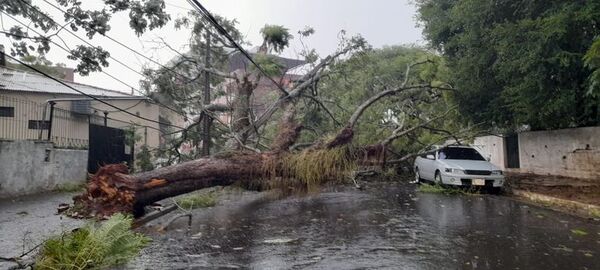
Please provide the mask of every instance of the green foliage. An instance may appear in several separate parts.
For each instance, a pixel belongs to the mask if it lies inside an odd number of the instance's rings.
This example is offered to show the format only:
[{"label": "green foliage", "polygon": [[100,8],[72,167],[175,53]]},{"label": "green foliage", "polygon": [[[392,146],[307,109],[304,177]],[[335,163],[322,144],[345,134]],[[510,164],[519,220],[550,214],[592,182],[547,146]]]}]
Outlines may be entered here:
[{"label": "green foliage", "polygon": [[585,236],[589,234],[589,233],[581,229],[572,229],[571,231],[574,235],[579,236]]},{"label": "green foliage", "polygon": [[588,79],[588,91],[586,94],[593,97],[600,97],[600,38],[597,38],[594,42],[590,48],[583,57],[585,66],[591,70],[592,70],[592,73]]},{"label": "green foliage", "polygon": [[78,45],[75,49],[71,50],[71,54],[67,55],[67,58],[75,61],[79,60],[79,62],[76,69],[82,76],[89,75],[89,73],[98,71],[102,71],[102,67],[108,67],[109,64],[107,59],[110,57],[110,54],[99,46],[95,47],[91,47],[80,45]]},{"label": "green foliage", "polygon": [[[264,44],[263,42],[263,47],[267,48],[277,53],[281,53],[285,48],[289,46],[289,41],[294,37],[290,34],[288,29],[280,25],[265,25],[260,31],[263,38]],[[304,33],[309,34],[310,30]]]},{"label": "green foliage", "polygon": [[421,184],[418,188],[419,193],[420,192],[427,193],[436,193],[448,195],[474,195],[478,194],[478,191],[471,189],[464,190],[464,189],[449,187],[444,187],[438,184],[430,185],[432,184]]},{"label": "green foliage", "polygon": [[[445,87],[448,71],[442,58],[429,51],[418,47],[395,46],[372,50],[354,55],[348,59],[338,62],[331,67],[332,72],[320,81],[318,87],[312,89],[312,94],[326,101],[325,105],[339,123],[335,123],[321,105],[309,99],[299,105],[303,106],[302,124],[311,132],[303,132],[299,142],[309,142],[317,140],[323,135],[337,132],[345,120],[349,119],[355,108],[372,96],[382,91],[402,85],[407,78],[407,85],[426,84]],[[359,120],[353,141],[358,145],[367,145],[377,143],[389,136],[394,129],[402,125],[407,128],[419,123],[423,119],[445,112],[452,106],[447,93],[435,91],[423,91],[413,97],[406,100],[400,95],[382,99],[367,109]],[[392,147],[402,154],[417,152],[426,145],[439,140],[447,134],[440,134],[426,130],[416,130],[407,137],[395,140]],[[430,126],[455,131],[461,128],[463,123],[456,114],[452,114],[446,119],[433,122]],[[423,64],[412,66],[410,73],[406,79],[407,66],[422,62]]]},{"label": "green foliage", "polygon": [[[586,83],[592,74],[591,70],[585,67],[583,57],[600,31],[597,26],[600,21],[600,1],[520,0],[516,1],[428,0],[417,0],[419,18],[423,25],[425,38],[444,55],[449,67],[451,82],[459,91],[451,97],[458,103],[462,114],[473,122],[486,122],[500,128],[513,129],[528,125],[533,129],[550,129],[600,124],[600,96],[589,94]],[[590,79],[592,87],[595,80]]]},{"label": "green foliage", "polygon": [[132,219],[121,214],[116,214],[99,226],[91,224],[79,229],[48,240],[43,244],[40,255],[35,265],[35,269],[63,269],[67,270],[76,269],[102,269],[121,264],[126,262],[136,256],[139,252],[150,240],[142,234],[131,232]]},{"label": "green foliage", "polygon": [[[162,27],[168,23],[170,16],[165,11],[165,2],[161,0],[108,0],[104,1],[105,6],[98,10],[88,10],[81,6],[84,1],[58,0],[53,4],[68,12],[64,17],[64,26],[60,26],[61,22],[46,13],[39,7],[29,1],[0,1],[0,11],[4,12],[21,20],[33,22],[28,26],[41,35],[33,35],[20,26],[11,27],[9,36],[14,40],[10,49],[11,56],[25,56],[36,53],[42,56],[48,53],[51,48],[50,39],[58,39],[54,36],[60,31],[59,27],[66,27],[74,32],[83,31],[90,40],[97,34],[105,35],[111,28],[109,23],[113,13],[129,10],[129,25],[138,36],[150,30]],[[107,51],[97,46],[80,46],[70,52],[80,57],[76,59],[70,55],[70,59],[79,61],[77,69],[82,76],[95,71],[100,71],[102,66],[108,66],[106,59],[109,55]]]},{"label": "green foliage", "polygon": [[[268,76],[278,76],[282,75],[285,68],[285,65],[282,64],[276,56],[263,54],[256,54],[253,58],[258,65],[266,72]],[[255,71],[256,67],[251,65],[251,70]]]},{"label": "green foliage", "polygon": [[214,195],[209,193],[210,194],[204,194],[194,193],[196,194],[185,195],[176,199],[177,204],[181,207],[188,210],[200,208],[204,208],[211,207],[216,205],[216,199]]},{"label": "green foliage", "polygon": [[152,155],[147,145],[143,145],[140,147],[140,151],[136,154],[136,160],[138,168],[143,172],[148,171],[150,171],[154,169],[154,165],[152,162]]},{"label": "green foliage", "polygon": [[[329,149],[315,149],[286,155],[283,158],[277,157],[270,160],[263,166],[265,177],[275,179],[269,183],[269,188],[274,188],[286,192],[290,190],[295,191],[306,191],[310,192],[317,191],[323,182],[330,180],[341,182],[345,180],[346,173],[356,169],[357,165],[355,156],[353,156],[352,146],[345,146]],[[280,175],[283,175],[283,180],[276,177]]]},{"label": "green foliage", "polygon": [[141,135],[137,134],[137,128],[134,126],[130,126],[125,129],[124,128],[125,143],[128,145],[136,145],[134,144],[142,139]]},{"label": "green foliage", "polygon": [[83,190],[85,187],[85,183],[64,183],[56,186],[53,190],[55,192],[78,192],[83,191]]}]

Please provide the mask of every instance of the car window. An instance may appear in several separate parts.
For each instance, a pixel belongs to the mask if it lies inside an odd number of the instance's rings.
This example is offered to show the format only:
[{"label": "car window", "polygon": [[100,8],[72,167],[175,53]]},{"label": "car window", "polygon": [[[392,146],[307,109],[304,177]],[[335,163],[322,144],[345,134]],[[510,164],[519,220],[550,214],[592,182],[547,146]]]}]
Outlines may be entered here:
[{"label": "car window", "polygon": [[485,159],[479,153],[479,152],[474,149],[470,148],[464,148],[453,147],[449,148],[445,148],[439,151],[438,158],[438,159],[443,160],[443,159],[458,160],[475,160],[484,161]]}]

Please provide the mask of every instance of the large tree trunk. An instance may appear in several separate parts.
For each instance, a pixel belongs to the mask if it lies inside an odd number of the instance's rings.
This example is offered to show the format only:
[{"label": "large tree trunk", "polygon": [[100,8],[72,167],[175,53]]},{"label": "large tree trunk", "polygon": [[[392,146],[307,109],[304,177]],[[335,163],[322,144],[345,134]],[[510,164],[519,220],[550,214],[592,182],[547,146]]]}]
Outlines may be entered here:
[{"label": "large tree trunk", "polygon": [[286,109],[280,123],[279,134],[272,146],[272,151],[263,153],[247,152],[240,150],[225,153],[208,158],[203,158],[132,175],[127,174],[128,168],[123,164],[113,164],[102,167],[92,178],[84,195],[74,197],[75,203],[80,206],[75,209],[83,209],[75,216],[92,216],[104,218],[118,212],[132,213],[136,216],[144,215],[144,207],[158,201],[204,188],[216,186],[226,186],[243,180],[248,187],[260,187],[264,178],[276,179],[278,172],[287,171],[282,169],[280,160],[289,154],[288,149],[299,136],[302,126],[295,123],[294,118],[295,111],[294,106],[290,105]]},{"label": "large tree trunk", "polygon": [[113,164],[102,167],[92,178],[85,193],[74,198],[75,202],[84,213],[79,213],[75,215],[106,217],[118,212],[133,213],[137,216],[143,215],[143,207],[163,199],[209,187],[230,185],[238,181],[246,181],[264,176],[262,169],[265,161],[273,153],[245,153],[239,152],[226,157],[203,158],[171,166],[132,175],[127,175],[127,167],[122,164]]}]

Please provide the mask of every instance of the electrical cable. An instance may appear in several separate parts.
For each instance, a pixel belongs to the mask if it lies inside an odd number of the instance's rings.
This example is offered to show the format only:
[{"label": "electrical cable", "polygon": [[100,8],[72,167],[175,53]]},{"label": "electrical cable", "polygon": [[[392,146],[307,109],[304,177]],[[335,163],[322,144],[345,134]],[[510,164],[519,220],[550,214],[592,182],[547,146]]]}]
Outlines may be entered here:
[{"label": "electrical cable", "polygon": [[114,105],[104,101],[94,96],[88,94],[73,87],[60,80],[55,78],[40,70],[8,54],[4,54],[4,55],[22,65],[30,69],[35,71],[40,74],[80,94],[115,109],[119,110],[119,111],[137,118],[150,122],[156,123],[173,127],[178,128],[184,130],[184,128],[167,123],[162,122],[147,118],[130,112],[122,109]]},{"label": "electrical cable", "polygon": [[233,46],[237,48],[261,73],[277,86],[280,91],[282,91],[286,96],[290,94],[275,80],[270,76],[268,74],[261,66],[257,64],[247,51],[241,47],[229,33],[223,28],[209,11],[196,0],[187,0],[201,15],[208,19],[208,20],[217,30],[222,35],[231,42]]},{"label": "electrical cable", "polygon": [[[172,68],[166,66],[143,54],[137,51],[117,40],[105,33],[98,33],[101,35],[105,37],[123,47],[127,49],[137,55],[140,56],[145,59],[171,72],[176,75],[180,76],[185,79],[188,80],[187,76],[181,74],[177,72]],[[47,0],[42,0],[45,2],[49,5],[60,11],[67,16],[73,17],[75,20],[82,24],[87,24],[87,22],[83,21],[76,17],[72,15],[63,9],[50,2]],[[24,0],[19,0],[22,1]]]},{"label": "electrical cable", "polygon": [[[145,96],[141,91],[132,86],[128,84],[111,74],[105,71],[101,70],[100,71],[111,78],[127,86],[141,94]],[[31,30],[38,35],[43,37],[44,36],[24,23],[3,11],[0,11],[18,23],[26,27]],[[158,105],[168,109],[184,117],[188,117],[184,114],[183,114],[177,110],[170,107],[158,101],[150,99],[152,102]],[[44,37],[44,38],[66,52],[75,57],[81,60],[83,60],[72,54],[72,52],[66,48],[50,39]],[[23,38],[25,37],[18,35],[7,32],[3,32],[4,34],[11,35]],[[39,10],[38,13],[43,14]],[[120,61],[116,61],[123,65]],[[109,56],[112,60],[114,58]],[[48,19],[52,20],[49,16]],[[139,71],[138,74],[142,74]],[[75,34],[69,32],[73,35]],[[75,36],[79,38],[76,34]],[[58,36],[58,34],[55,35]]]}]

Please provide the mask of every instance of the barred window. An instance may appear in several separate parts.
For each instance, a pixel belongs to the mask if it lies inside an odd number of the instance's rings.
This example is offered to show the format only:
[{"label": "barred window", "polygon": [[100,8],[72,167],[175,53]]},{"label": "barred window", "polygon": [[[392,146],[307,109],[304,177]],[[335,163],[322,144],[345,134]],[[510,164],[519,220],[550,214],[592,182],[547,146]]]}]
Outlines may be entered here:
[{"label": "barred window", "polygon": [[4,107],[0,106],[0,117],[14,117],[14,107]]},{"label": "barred window", "polygon": [[41,130],[45,130],[49,129],[50,122],[46,120],[29,120],[28,123],[28,128],[31,129]]}]

